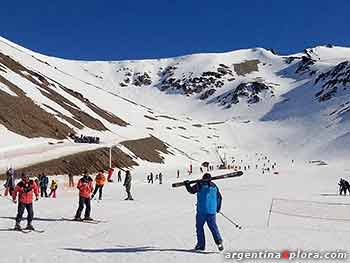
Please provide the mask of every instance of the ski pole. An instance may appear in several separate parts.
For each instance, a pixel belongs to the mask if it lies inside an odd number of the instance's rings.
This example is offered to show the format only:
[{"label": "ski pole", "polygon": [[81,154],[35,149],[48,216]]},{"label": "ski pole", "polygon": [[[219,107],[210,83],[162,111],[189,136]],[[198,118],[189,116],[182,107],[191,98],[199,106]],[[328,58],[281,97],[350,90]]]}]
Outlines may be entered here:
[{"label": "ski pole", "polygon": [[229,218],[226,216],[221,212],[219,212],[220,214],[235,226],[236,228],[241,229],[242,229],[242,226],[241,226],[237,224]]}]

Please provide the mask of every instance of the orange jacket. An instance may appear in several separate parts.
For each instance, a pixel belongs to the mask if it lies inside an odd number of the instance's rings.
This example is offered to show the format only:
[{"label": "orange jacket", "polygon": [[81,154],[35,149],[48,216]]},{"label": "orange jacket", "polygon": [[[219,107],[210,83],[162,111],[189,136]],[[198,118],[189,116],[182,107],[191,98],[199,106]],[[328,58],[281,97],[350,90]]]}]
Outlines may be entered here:
[{"label": "orange jacket", "polygon": [[101,173],[98,173],[95,179],[96,183],[96,185],[100,186],[105,184],[106,180],[106,178],[103,173],[99,172]]},{"label": "orange jacket", "polygon": [[93,190],[93,181],[91,177],[89,176],[83,176],[79,181],[77,187],[79,190],[79,195],[82,197],[86,198],[90,198]]},{"label": "orange jacket", "polygon": [[27,181],[20,181],[16,186],[12,195],[13,200],[16,200],[18,194],[19,203],[30,204],[33,202],[33,195],[34,193],[37,199],[39,195],[39,189],[37,185],[34,180],[29,180]]}]

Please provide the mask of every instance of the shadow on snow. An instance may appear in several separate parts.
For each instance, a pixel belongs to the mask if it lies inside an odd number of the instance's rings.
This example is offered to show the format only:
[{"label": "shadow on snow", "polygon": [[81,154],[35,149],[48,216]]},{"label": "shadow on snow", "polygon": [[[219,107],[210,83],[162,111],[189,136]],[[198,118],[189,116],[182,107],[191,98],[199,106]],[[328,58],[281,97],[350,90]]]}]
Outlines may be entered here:
[{"label": "shadow on snow", "polygon": [[197,251],[192,249],[165,249],[152,247],[144,246],[142,247],[120,247],[110,248],[94,249],[74,248],[62,248],[65,250],[78,252],[85,253],[127,253],[146,252],[180,252],[187,253],[208,254],[218,254],[218,252]]}]

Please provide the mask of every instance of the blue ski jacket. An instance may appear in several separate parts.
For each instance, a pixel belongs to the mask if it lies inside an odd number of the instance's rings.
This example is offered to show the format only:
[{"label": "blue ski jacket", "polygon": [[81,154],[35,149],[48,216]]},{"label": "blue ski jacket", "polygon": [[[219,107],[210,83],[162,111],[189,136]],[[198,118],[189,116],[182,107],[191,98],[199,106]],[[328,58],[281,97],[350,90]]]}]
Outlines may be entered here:
[{"label": "blue ski jacket", "polygon": [[214,183],[210,182],[200,182],[202,183],[198,183],[193,186],[191,186],[188,184],[185,185],[188,192],[192,194],[197,194],[197,213],[200,214],[215,214],[219,212],[221,208],[222,198],[222,197],[218,188]]}]

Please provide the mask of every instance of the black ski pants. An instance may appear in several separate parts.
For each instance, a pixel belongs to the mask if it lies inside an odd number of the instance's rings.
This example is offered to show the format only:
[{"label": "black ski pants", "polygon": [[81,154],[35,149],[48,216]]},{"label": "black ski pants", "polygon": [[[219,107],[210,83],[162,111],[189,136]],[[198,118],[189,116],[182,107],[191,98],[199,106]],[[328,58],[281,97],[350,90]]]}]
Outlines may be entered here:
[{"label": "black ski pants", "polygon": [[19,202],[18,205],[18,207],[16,219],[16,223],[20,223],[22,219],[24,212],[24,210],[27,210],[27,220],[28,224],[31,224],[32,221],[34,216],[33,208],[33,204],[32,203],[28,204],[26,204]]},{"label": "black ski pants", "polygon": [[90,198],[84,198],[86,197],[79,196],[79,206],[75,216],[75,218],[80,218],[81,216],[81,214],[84,208],[84,206],[86,207],[85,210],[85,216],[83,217],[87,218],[90,217],[91,207],[91,203]]}]

